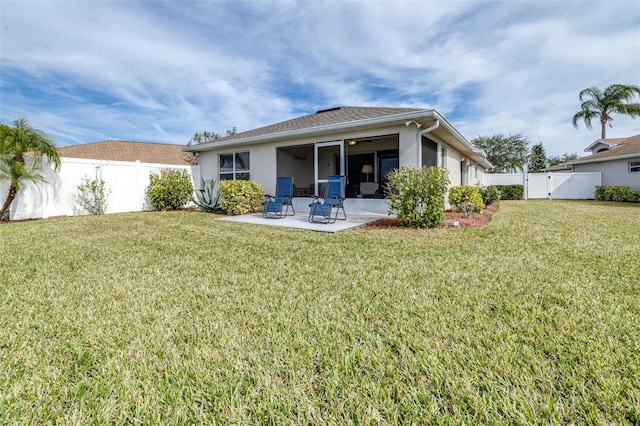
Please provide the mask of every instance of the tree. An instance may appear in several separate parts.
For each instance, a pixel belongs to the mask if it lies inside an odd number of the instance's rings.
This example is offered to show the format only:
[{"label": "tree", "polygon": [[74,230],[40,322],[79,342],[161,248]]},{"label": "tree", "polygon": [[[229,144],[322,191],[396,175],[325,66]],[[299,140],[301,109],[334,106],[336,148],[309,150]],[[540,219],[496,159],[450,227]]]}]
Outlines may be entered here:
[{"label": "tree", "polygon": [[531,173],[538,173],[543,172],[546,167],[548,162],[545,150],[541,142],[533,146],[531,152],[529,159],[528,171]]},{"label": "tree", "polygon": [[[9,209],[18,192],[26,181],[37,182],[46,181],[41,172],[41,167],[45,160],[57,171],[60,166],[60,159],[54,142],[41,131],[31,127],[25,118],[15,120],[12,126],[0,124],[0,182],[10,182],[8,194],[0,210],[0,220],[9,220]],[[30,162],[26,158],[30,156]]]},{"label": "tree", "polygon": [[[224,135],[215,132],[205,131],[200,132],[196,132],[192,138],[188,141],[187,146],[197,145],[210,142],[217,139],[233,135],[237,133],[236,127],[234,127],[230,130],[227,130]],[[192,153],[189,152],[184,154],[184,159],[188,164],[197,165],[198,163],[197,157]]]},{"label": "tree", "polygon": [[494,166],[488,173],[504,173],[516,170],[524,171],[524,167],[527,163],[528,157],[528,147],[529,141],[520,134],[505,136],[501,134],[497,134],[492,136],[480,137],[475,138],[471,142],[475,147],[483,150],[487,155],[487,160],[491,162]]},{"label": "tree", "polygon": [[578,158],[578,154],[574,153],[564,153],[563,155],[559,156],[550,156],[548,159],[548,163],[549,167],[565,163],[569,161],[574,160]]},{"label": "tree", "polygon": [[609,86],[603,91],[596,87],[592,87],[582,90],[579,94],[579,100],[582,102],[580,111],[573,116],[572,123],[576,129],[578,126],[578,121],[583,120],[588,129],[592,129],[592,120],[598,118],[601,125],[601,138],[606,139],[606,125],[613,121],[612,113],[631,116],[633,118],[640,117],[640,103],[629,103],[636,95],[640,95],[640,86],[630,85],[614,84]]},{"label": "tree", "polygon": [[196,132],[186,145],[189,146],[210,142],[216,139],[222,138],[224,137],[233,135],[237,133],[236,127],[232,127],[234,128],[226,131],[224,135],[214,132],[205,131],[201,132]]}]

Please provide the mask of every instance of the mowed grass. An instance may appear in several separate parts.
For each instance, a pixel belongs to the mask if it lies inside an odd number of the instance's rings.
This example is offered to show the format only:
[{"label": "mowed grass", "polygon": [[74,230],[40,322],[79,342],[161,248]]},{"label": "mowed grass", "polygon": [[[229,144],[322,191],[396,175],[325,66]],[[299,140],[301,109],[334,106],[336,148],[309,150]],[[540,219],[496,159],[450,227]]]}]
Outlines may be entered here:
[{"label": "mowed grass", "polygon": [[217,221],[209,214],[182,212],[124,214],[0,224],[0,424],[530,424],[553,423],[598,424],[638,424],[640,420],[640,205],[565,201],[503,202],[489,225],[476,229],[350,231],[330,234]]}]

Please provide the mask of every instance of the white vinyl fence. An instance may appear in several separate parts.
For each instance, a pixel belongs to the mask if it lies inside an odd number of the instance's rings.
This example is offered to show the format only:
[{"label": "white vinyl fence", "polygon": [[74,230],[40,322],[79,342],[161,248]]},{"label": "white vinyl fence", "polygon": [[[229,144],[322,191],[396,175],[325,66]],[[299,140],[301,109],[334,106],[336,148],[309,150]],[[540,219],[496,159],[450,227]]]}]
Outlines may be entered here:
[{"label": "white vinyl fence", "polygon": [[595,187],[601,184],[601,175],[599,171],[592,173],[535,173],[513,174],[484,174],[482,180],[482,184],[486,186],[493,185],[505,185],[520,184],[524,186],[525,192],[525,199],[594,199]]},{"label": "white vinyl fence", "polygon": [[[151,209],[149,200],[146,194],[150,172],[158,172],[162,169],[183,169],[188,171],[194,181],[199,183],[198,167],[135,162],[111,161],[68,158],[62,158],[60,170],[56,174],[50,166],[43,166],[42,174],[46,179],[46,183],[35,183],[27,182],[19,192],[11,207],[10,220],[44,218],[87,214],[77,206],[75,196],[78,192],[77,188],[84,177],[91,179],[99,178],[105,181],[106,188],[110,191],[108,198],[107,213],[114,213],[140,211]],[[0,186],[0,203],[4,203],[8,190],[8,183],[4,182]]]}]

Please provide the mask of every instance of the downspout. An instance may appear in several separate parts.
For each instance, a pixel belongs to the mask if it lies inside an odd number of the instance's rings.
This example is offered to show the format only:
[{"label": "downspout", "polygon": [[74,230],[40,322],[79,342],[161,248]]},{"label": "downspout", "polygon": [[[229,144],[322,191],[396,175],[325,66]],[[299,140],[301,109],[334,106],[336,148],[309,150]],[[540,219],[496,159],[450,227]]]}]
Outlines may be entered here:
[{"label": "downspout", "polygon": [[[417,157],[418,163],[422,166],[422,150],[421,137],[425,134],[430,132],[438,128],[440,123],[438,119],[436,119],[434,124],[428,128],[418,132],[416,135],[417,149]],[[439,156],[440,144],[437,142],[438,150],[437,162],[439,162]]]}]

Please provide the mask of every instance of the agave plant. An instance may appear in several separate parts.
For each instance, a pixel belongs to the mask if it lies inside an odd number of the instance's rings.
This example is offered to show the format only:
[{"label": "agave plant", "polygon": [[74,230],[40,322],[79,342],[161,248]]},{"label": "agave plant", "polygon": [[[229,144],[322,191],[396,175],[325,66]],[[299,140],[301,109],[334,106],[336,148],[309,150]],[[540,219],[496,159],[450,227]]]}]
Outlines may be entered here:
[{"label": "agave plant", "polygon": [[215,212],[221,210],[218,204],[220,196],[219,184],[218,180],[210,180],[206,181],[201,177],[201,182],[200,189],[195,191],[195,197],[192,197],[192,201],[197,205],[198,205],[201,211],[210,212]]}]

